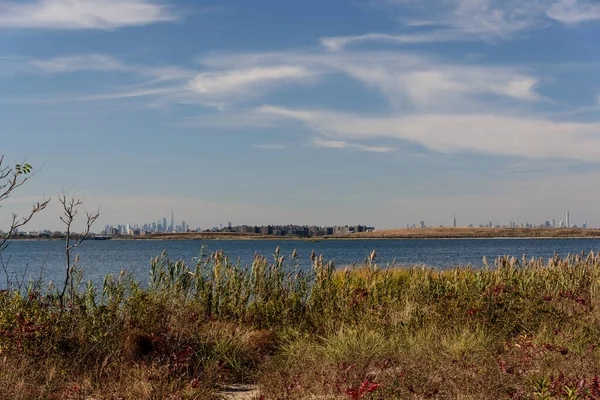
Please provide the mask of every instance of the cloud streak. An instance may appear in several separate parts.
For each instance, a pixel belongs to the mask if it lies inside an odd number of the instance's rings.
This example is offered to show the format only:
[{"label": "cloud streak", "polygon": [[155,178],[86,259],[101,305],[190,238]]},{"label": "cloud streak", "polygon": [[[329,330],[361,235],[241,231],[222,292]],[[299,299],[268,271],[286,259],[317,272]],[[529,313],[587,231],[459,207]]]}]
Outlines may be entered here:
[{"label": "cloud streak", "polygon": [[235,95],[242,93],[248,93],[255,89],[263,88],[272,84],[299,81],[304,81],[315,74],[308,69],[300,66],[280,65],[259,67],[200,73],[188,83],[188,89],[196,93],[204,95],[221,96]]},{"label": "cloud streak", "polygon": [[76,54],[44,59],[25,57],[18,57],[0,58],[0,65],[2,71],[8,76],[20,74],[45,74],[50,75],[83,72],[121,72],[152,79],[147,83],[158,83],[170,81],[183,81],[191,79],[196,75],[196,71],[188,70],[171,65],[161,66],[154,66],[131,64],[126,63],[107,54]]},{"label": "cloud streak", "polygon": [[281,144],[265,143],[267,144],[257,144],[253,146],[255,148],[262,149],[279,150],[286,149],[286,146]]},{"label": "cloud streak", "polygon": [[596,2],[595,3],[591,2],[574,0],[560,0],[551,6],[546,13],[548,17],[566,24],[575,24],[597,20],[600,20],[600,4]]},{"label": "cloud streak", "polygon": [[34,59],[29,61],[28,65],[37,71],[50,74],[65,73],[84,71],[126,71],[131,70],[119,61],[110,56],[103,54],[89,54],[85,55],[79,55],[58,57],[50,59]]},{"label": "cloud streak", "polygon": [[[369,35],[320,39],[327,50],[253,53],[212,54],[200,59],[198,70],[186,70],[171,66],[160,67],[132,65],[103,54],[73,55],[44,60],[34,59],[26,63],[36,73],[61,74],[84,71],[99,72],[110,71],[132,74],[147,79],[141,84],[109,93],[67,96],[46,102],[91,101],[114,100],[158,96],[167,103],[199,104],[217,108],[223,112],[197,119],[202,123],[234,129],[246,126],[276,128],[294,121],[308,128],[319,135],[310,142],[311,146],[335,149],[351,149],[385,154],[394,151],[394,147],[372,145],[374,139],[406,141],[439,153],[478,153],[525,158],[552,158],[596,162],[600,153],[600,124],[564,122],[536,116],[532,110],[545,99],[538,91],[542,78],[531,72],[512,65],[478,65],[412,51],[376,51],[347,49],[353,44],[366,41],[404,42],[438,40],[436,36]],[[242,105],[282,87],[310,84],[334,77],[328,83],[340,77],[360,82],[362,89],[374,91],[390,104],[385,114],[370,115],[345,112],[316,110],[304,107],[263,106],[253,113]],[[471,0],[487,10],[493,2],[486,0]],[[451,0],[458,7],[475,7],[467,1]],[[274,149],[281,145],[256,144],[255,148]],[[519,114],[499,105],[511,104],[513,110],[519,108]],[[496,18],[508,18],[501,12]]]},{"label": "cloud streak", "polygon": [[407,26],[416,27],[443,27],[460,34],[487,41],[512,39],[518,33],[543,26],[544,22],[544,12],[547,8],[547,0],[536,0],[524,2],[517,0],[439,0],[431,2],[425,2],[398,0],[391,0],[387,2],[392,6],[392,10],[400,15],[407,14],[411,17],[402,17],[401,21]]},{"label": "cloud streak", "polygon": [[13,0],[0,4],[0,28],[57,29],[77,30],[82,29],[112,29],[130,26],[138,26],[162,22],[175,21],[177,17],[170,8],[150,0],[51,0],[17,1]]},{"label": "cloud streak", "polygon": [[352,36],[344,36],[324,37],[320,39],[321,44],[329,51],[339,51],[350,45],[371,42],[379,42],[392,44],[405,45],[456,41],[469,40],[473,39],[461,32],[446,30],[439,30],[424,33],[394,34],[371,33]]},{"label": "cloud streak", "polygon": [[[245,66],[251,70],[275,68],[283,62],[302,68],[301,76],[336,75],[344,75],[380,92],[394,103],[408,102],[412,106],[418,108],[445,107],[449,104],[467,104],[465,100],[486,96],[503,97],[521,101],[537,101],[543,98],[535,91],[539,81],[537,77],[521,72],[519,68],[508,66],[481,66],[451,62],[412,52],[372,51],[340,51],[342,52],[310,53],[289,52],[275,53],[260,53],[208,56],[201,62],[214,69],[235,69]],[[228,87],[229,77],[222,84],[220,74],[205,77],[216,82],[217,87]]]},{"label": "cloud streak", "polygon": [[339,140],[325,140],[321,138],[314,138],[311,143],[313,145],[317,147],[339,149],[356,149],[361,151],[379,153],[386,153],[393,152],[395,149],[391,147],[381,146],[371,146],[353,143],[345,141]]},{"label": "cloud streak", "polygon": [[[534,117],[521,117],[487,114],[421,114],[405,116],[365,116],[328,111],[300,110],[271,106],[264,106],[256,110],[260,113],[298,121],[313,131],[332,139],[332,147],[340,140],[397,139],[420,145],[429,150],[442,153],[480,153],[505,156],[515,156],[527,158],[551,158],[596,162],[600,156],[600,123],[584,123],[560,122]],[[340,142],[338,148],[344,145]]]},{"label": "cloud streak", "polygon": [[[547,27],[553,22],[558,22],[571,25],[600,19],[600,3],[588,0],[531,0],[527,1],[511,0],[436,0],[428,2],[422,2],[410,0],[389,0],[385,3],[391,6],[392,12],[403,15],[400,19],[406,27],[421,28],[418,34],[387,35],[383,34],[370,34],[336,38],[325,38],[323,45],[330,49],[336,49],[348,44],[366,41],[377,41],[402,44],[456,41],[462,41],[466,38],[477,39],[490,42],[513,39],[521,33]],[[411,15],[406,18],[404,14]]]},{"label": "cloud streak", "polygon": [[[379,91],[394,104],[407,104],[416,109],[444,108],[449,104],[469,106],[469,100],[480,103],[482,96],[508,98],[521,101],[534,102],[543,99],[536,91],[539,79],[514,67],[486,66],[448,62],[412,52],[337,51],[333,52],[298,52],[227,54],[208,56],[200,60],[202,72],[171,66],[154,66],[129,64],[105,54],[85,54],[64,56],[47,59],[23,59],[19,61],[11,60],[5,62],[13,74],[40,73],[51,75],[79,72],[113,72],[132,75],[144,80],[133,87],[125,88],[106,99],[120,98],[122,92],[130,92],[142,89],[161,91],[168,83],[168,91],[173,99],[220,108],[258,98],[283,86],[313,84],[326,75],[342,75],[362,83],[365,87]],[[74,97],[95,99],[96,94]],[[173,94],[172,88],[179,85],[180,89],[177,95]],[[98,99],[107,94],[101,94]]]},{"label": "cloud streak", "polygon": [[186,83],[198,73],[171,65],[163,66],[155,66],[128,64],[109,55],[103,54],[80,54],[44,59],[21,57],[14,57],[0,60],[0,68],[6,76],[23,75],[46,75],[50,78],[55,75],[75,73],[120,73],[125,80],[133,78],[140,81],[133,84],[126,84],[112,92],[107,92],[103,90],[99,93],[87,94],[69,94],[53,96],[48,98],[37,96],[31,100],[13,98],[8,102],[47,104],[73,102],[115,100],[141,97],[164,96],[182,96],[187,92],[185,88]]}]

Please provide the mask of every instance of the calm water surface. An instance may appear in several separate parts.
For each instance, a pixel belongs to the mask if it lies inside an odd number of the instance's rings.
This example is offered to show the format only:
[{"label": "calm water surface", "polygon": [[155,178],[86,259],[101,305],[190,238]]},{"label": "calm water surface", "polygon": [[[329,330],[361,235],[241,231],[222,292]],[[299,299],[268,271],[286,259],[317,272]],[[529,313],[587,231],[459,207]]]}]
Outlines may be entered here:
[{"label": "calm water surface", "polygon": [[[85,278],[98,282],[108,273],[117,274],[123,269],[134,273],[144,281],[147,277],[150,259],[158,255],[165,249],[172,259],[192,262],[200,253],[202,245],[207,252],[223,249],[232,260],[240,259],[243,264],[250,264],[255,253],[269,256],[273,254],[276,247],[280,246],[282,254],[289,256],[296,248],[302,265],[308,265],[311,251],[323,255],[325,259],[334,261],[337,266],[363,262],[372,250],[376,250],[381,264],[396,262],[401,265],[421,264],[437,268],[446,268],[458,265],[481,266],[483,255],[491,260],[500,255],[513,255],[520,258],[524,253],[528,257],[552,257],[555,251],[562,256],[572,253],[600,251],[600,239],[447,239],[433,240],[325,240],[318,242],[294,240],[218,240],[196,241],[122,241],[118,240],[100,241],[84,241],[77,250],[80,256],[80,264],[85,270]],[[64,275],[64,243],[60,241],[13,241],[2,254],[2,261],[8,271],[14,276],[37,279],[42,271],[45,280],[59,281]],[[7,280],[0,272],[0,286],[5,286]]]}]

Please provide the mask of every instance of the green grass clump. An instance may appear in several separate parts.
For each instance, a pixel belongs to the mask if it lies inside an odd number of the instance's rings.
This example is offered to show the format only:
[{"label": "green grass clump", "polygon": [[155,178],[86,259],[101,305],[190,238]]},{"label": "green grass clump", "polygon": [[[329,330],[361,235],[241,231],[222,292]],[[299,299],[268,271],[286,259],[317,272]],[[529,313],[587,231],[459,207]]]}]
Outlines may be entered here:
[{"label": "green grass clump", "polygon": [[219,387],[233,383],[259,382],[264,399],[347,398],[395,399],[454,398],[471,399],[600,399],[600,310],[600,257],[593,254],[543,260],[518,260],[504,256],[478,270],[467,267],[441,271],[423,267],[380,268],[374,252],[360,268],[338,269],[313,254],[310,268],[301,268],[294,253],[288,260],[277,250],[271,260],[258,255],[248,267],[230,261],[221,251],[199,259],[194,266],[169,260],[165,253],[151,261],[149,281],[143,285],[127,273],[106,277],[102,285],[79,285],[62,301],[52,289],[42,291],[34,284],[25,292],[14,290],[0,292],[0,376],[1,398],[13,399],[116,398],[131,399],[156,398],[207,399],[219,397]]}]

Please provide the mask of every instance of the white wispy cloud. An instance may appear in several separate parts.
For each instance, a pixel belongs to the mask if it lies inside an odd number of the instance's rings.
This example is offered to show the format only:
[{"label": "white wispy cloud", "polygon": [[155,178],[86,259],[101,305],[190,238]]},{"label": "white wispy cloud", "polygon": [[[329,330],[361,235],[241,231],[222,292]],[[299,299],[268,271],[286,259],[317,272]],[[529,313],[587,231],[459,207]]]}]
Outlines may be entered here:
[{"label": "white wispy cloud", "polygon": [[[125,93],[163,94],[169,94],[168,102],[203,105],[224,109],[229,105],[261,97],[272,90],[292,84],[313,84],[317,76],[341,74],[362,82],[365,86],[380,91],[394,101],[404,97],[415,107],[428,108],[434,107],[436,103],[447,104],[450,99],[456,104],[468,105],[465,98],[481,95],[493,95],[527,101],[532,101],[541,99],[536,90],[539,79],[512,67],[492,67],[450,63],[413,53],[397,52],[340,51],[331,53],[313,52],[296,52],[212,55],[201,60],[202,68],[210,72],[200,72],[171,65],[141,65],[128,63],[105,54],[85,54],[61,56],[47,59],[15,58],[0,60],[5,74],[43,73],[51,75],[78,72],[117,72],[134,76],[136,81],[112,93],[65,96],[71,99],[93,100],[126,98]],[[173,91],[178,84],[180,91]]]},{"label": "white wispy cloud", "polygon": [[[415,27],[443,27],[454,30],[462,35],[471,35],[484,40],[507,39],[512,38],[515,34],[544,25],[544,12],[548,6],[549,0],[534,0],[525,2],[517,0],[437,0],[425,2],[417,1],[392,0],[387,2],[398,15],[405,25]],[[411,17],[404,17],[407,13]]]},{"label": "white wispy cloud", "polygon": [[456,28],[485,37],[498,37],[506,39],[517,33],[540,26],[544,22],[540,20],[540,14],[541,6],[535,1],[524,2],[517,0],[455,0],[456,5],[450,16],[450,24]]},{"label": "white wispy cloud", "polygon": [[149,0],[36,0],[30,1],[12,0],[0,3],[0,28],[37,28],[60,29],[112,29],[121,27],[145,25],[159,22],[174,21],[177,17],[170,8],[155,1]]},{"label": "white wispy cloud", "polygon": [[337,140],[327,140],[320,138],[314,138],[311,143],[313,145],[317,147],[329,148],[340,149],[346,149],[350,148],[368,152],[382,153],[386,153],[393,152],[394,148],[383,146],[371,146],[354,143],[351,143],[347,141]]},{"label": "white wispy cloud", "polygon": [[471,96],[483,94],[488,94],[507,97],[520,100],[532,101],[539,100],[540,96],[534,91],[537,79],[533,77],[524,75],[510,69],[470,67],[466,66],[440,65],[413,71],[409,71],[388,75],[387,79],[375,79],[372,83],[381,85],[380,89],[387,91],[394,90],[400,94],[404,89],[414,104],[422,108],[431,106],[436,103],[443,102],[453,98],[458,99],[465,96]]},{"label": "white wispy cloud", "polygon": [[410,14],[414,17],[398,17],[403,25],[409,29],[404,32],[395,34],[385,33],[368,33],[356,35],[324,37],[320,39],[322,45],[329,51],[339,51],[350,45],[371,42],[404,45],[414,45],[426,43],[482,40],[491,41],[511,39],[521,32],[548,26],[551,20],[567,24],[575,24],[588,21],[600,20],[600,3],[587,0],[533,0],[524,2],[516,0],[434,0],[426,2],[407,0],[390,0],[385,3],[392,6],[391,10],[399,15]]},{"label": "white wispy cloud", "polygon": [[269,143],[265,143],[267,144],[257,144],[253,146],[254,148],[265,149],[270,149],[279,150],[286,149],[286,146],[281,144]]},{"label": "white wispy cloud", "polygon": [[432,151],[444,153],[481,153],[506,156],[517,156],[527,158],[550,158],[578,160],[596,162],[600,156],[600,123],[585,123],[563,122],[535,117],[524,117],[487,114],[420,114],[404,116],[391,115],[379,116],[366,116],[328,111],[300,110],[271,106],[262,106],[257,112],[300,121],[309,128],[335,141],[377,139],[383,138],[403,140],[418,144]]},{"label": "white wispy cloud", "polygon": [[443,60],[411,52],[341,51],[342,52],[310,53],[289,52],[277,53],[261,53],[208,56],[201,62],[215,69],[230,69],[240,65],[245,65],[252,69],[262,69],[278,65],[285,61],[302,69],[304,75],[342,74],[361,82],[366,86],[377,90],[395,102],[406,100],[413,106],[419,108],[444,107],[450,104],[468,106],[465,99],[486,95],[505,97],[523,101],[535,101],[543,98],[535,91],[540,79],[511,66],[482,66]]},{"label": "white wispy cloud", "polygon": [[262,67],[244,68],[229,70],[201,73],[189,82],[188,89],[199,94],[217,96],[221,96],[234,95],[245,92],[249,92],[272,84],[306,80],[315,74],[303,66],[279,65],[273,65]]},{"label": "white wispy cloud", "polygon": [[11,98],[8,102],[45,104],[75,102],[114,100],[141,97],[164,97],[183,98],[187,92],[186,85],[189,80],[195,76],[198,72],[171,65],[142,65],[127,63],[106,54],[77,54],[44,59],[21,57],[15,57],[0,59],[0,69],[6,76],[43,74],[51,77],[58,74],[81,73],[117,73],[121,74],[120,80],[134,80],[136,83],[126,83],[110,92],[103,88],[100,92],[84,94],[79,93],[55,94],[49,96],[37,95],[33,99]]},{"label": "white wispy cloud", "polygon": [[600,3],[596,2],[573,0],[560,0],[551,6],[546,13],[548,17],[566,24],[574,24],[596,20],[600,20]]},{"label": "white wispy cloud", "polygon": [[188,80],[195,76],[197,72],[170,65],[163,66],[143,65],[128,63],[106,54],[76,54],[44,59],[20,57],[19,69],[13,69],[13,73],[35,73],[58,74],[77,72],[125,72],[133,75],[137,75],[151,79],[148,83],[159,83],[169,81],[181,81]]},{"label": "white wispy cloud", "polygon": [[121,71],[131,69],[122,63],[109,55],[101,54],[87,54],[83,55],[76,55],[59,57],[48,59],[33,59],[28,61],[29,66],[38,71],[48,73],[65,73],[83,71]]},{"label": "white wispy cloud", "polygon": [[[600,20],[600,3],[593,0],[531,0],[527,1],[511,0],[435,0],[427,2],[399,0],[386,1],[399,16],[409,12],[412,17],[399,17],[405,26],[435,29],[412,35],[398,35],[395,41],[399,43],[410,43],[411,37],[417,44],[419,40],[430,41],[464,40],[465,36],[475,37],[488,41],[498,39],[511,39],[521,32],[546,27],[552,21],[568,24],[576,24],[589,21]],[[368,40],[375,40],[393,42],[392,37],[364,35],[340,38],[339,45],[342,46],[350,43]],[[450,31],[449,36],[439,35],[440,27]],[[334,48],[338,42],[332,40],[329,44]]]},{"label": "white wispy cloud", "polygon": [[[337,51],[290,51],[286,52],[213,54],[200,59],[200,72],[171,66],[133,65],[104,54],[72,55],[43,60],[37,59],[28,60],[27,64],[32,70],[49,74],[83,71],[101,72],[105,71],[126,72],[146,79],[137,87],[121,88],[112,93],[95,93],[60,97],[46,102],[97,101],[160,96],[165,102],[208,105],[225,111],[212,116],[198,118],[199,122],[237,129],[242,126],[276,127],[291,120],[298,121],[320,136],[311,141],[313,146],[385,153],[395,151],[393,147],[371,145],[373,139],[409,141],[432,151],[448,153],[468,152],[531,158],[556,158],[595,161],[600,154],[599,124],[563,122],[536,116],[523,110],[521,116],[496,107],[500,102],[518,106],[533,104],[544,99],[537,90],[543,79],[517,66],[482,65],[414,52],[390,51],[347,50],[345,46],[353,42],[336,42],[331,49]],[[267,94],[270,90],[292,85],[313,84],[317,77],[325,79],[337,75],[350,78],[379,93],[392,105],[385,115],[372,115],[272,106],[261,107],[257,112],[247,111],[241,104]],[[280,148],[268,143],[254,146],[260,148]]]},{"label": "white wispy cloud", "polygon": [[[322,136],[312,139],[311,146],[357,150],[382,153],[394,151],[392,147],[371,145],[364,142],[373,139],[393,139],[406,140],[433,151],[446,152],[470,152],[529,157],[547,157],[554,152],[560,153],[564,148],[558,133],[541,148],[534,143],[542,138],[544,130],[563,129],[566,125],[557,125],[551,121],[507,116],[494,116],[497,110],[492,99],[502,98],[518,102],[535,102],[544,98],[536,92],[540,79],[513,66],[479,66],[472,63],[460,63],[409,52],[349,51],[343,48],[334,52],[300,52],[229,54],[211,55],[201,60],[202,64],[215,70],[236,71],[262,70],[281,65],[284,61],[316,76],[344,75],[360,82],[366,87],[381,92],[391,103],[403,98],[410,107],[400,107],[397,111],[385,116],[373,116],[269,106],[264,106],[254,113],[225,112],[196,123],[217,125],[223,128],[240,129],[244,127],[272,127],[285,124],[285,120],[296,120]],[[590,159],[584,152],[573,157]],[[532,150],[523,150],[524,141]],[[222,84],[226,90],[230,84]]]},{"label": "white wispy cloud", "polygon": [[[548,26],[550,21],[555,21],[566,24],[575,24],[591,21],[600,20],[600,4],[594,0],[531,0],[527,1],[511,0],[435,0],[427,2],[400,0],[388,0],[387,3],[400,15],[408,13],[413,16],[399,18],[406,26],[431,28],[439,30],[440,27],[453,30],[460,40],[463,35],[473,35],[484,40],[505,39],[510,39],[522,32]],[[442,36],[439,41],[448,41]],[[436,36],[432,35],[430,40],[435,40]],[[428,33],[434,34],[435,30]]]},{"label": "white wispy cloud", "polygon": [[460,32],[448,30],[437,30],[424,33],[396,34],[371,33],[352,36],[337,36],[320,38],[321,43],[328,51],[338,51],[350,45],[354,44],[370,42],[380,42],[394,44],[419,44],[437,42],[457,41],[464,40],[470,40],[471,37]]},{"label": "white wispy cloud", "polygon": [[105,93],[90,95],[81,95],[58,97],[44,100],[44,99],[39,100],[40,103],[63,103],[76,102],[99,101],[127,99],[143,97],[148,97],[160,95],[171,94],[180,92],[181,88],[179,87],[162,87],[160,88],[154,88],[142,89],[127,91],[123,91],[111,93]]}]

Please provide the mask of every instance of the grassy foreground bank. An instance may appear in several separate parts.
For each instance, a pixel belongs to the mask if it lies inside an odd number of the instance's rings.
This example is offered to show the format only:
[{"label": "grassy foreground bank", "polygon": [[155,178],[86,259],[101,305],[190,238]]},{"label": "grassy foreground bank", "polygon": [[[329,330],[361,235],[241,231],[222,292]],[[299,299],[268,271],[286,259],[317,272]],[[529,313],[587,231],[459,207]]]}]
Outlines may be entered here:
[{"label": "grassy foreground bank", "polygon": [[600,399],[600,269],[600,256],[592,254],[544,261],[503,258],[480,270],[461,268],[442,272],[420,267],[388,270],[378,267],[374,253],[360,269],[338,270],[313,254],[311,270],[300,270],[293,256],[256,257],[251,267],[238,266],[220,252],[201,258],[195,266],[170,261],[165,254],[152,260],[148,285],[142,285],[126,273],[105,279],[102,287],[81,285],[61,304],[53,289],[47,290],[32,284],[25,295],[13,290],[0,292],[0,399],[219,399],[219,387],[231,383],[258,382],[264,400],[277,399]]}]

